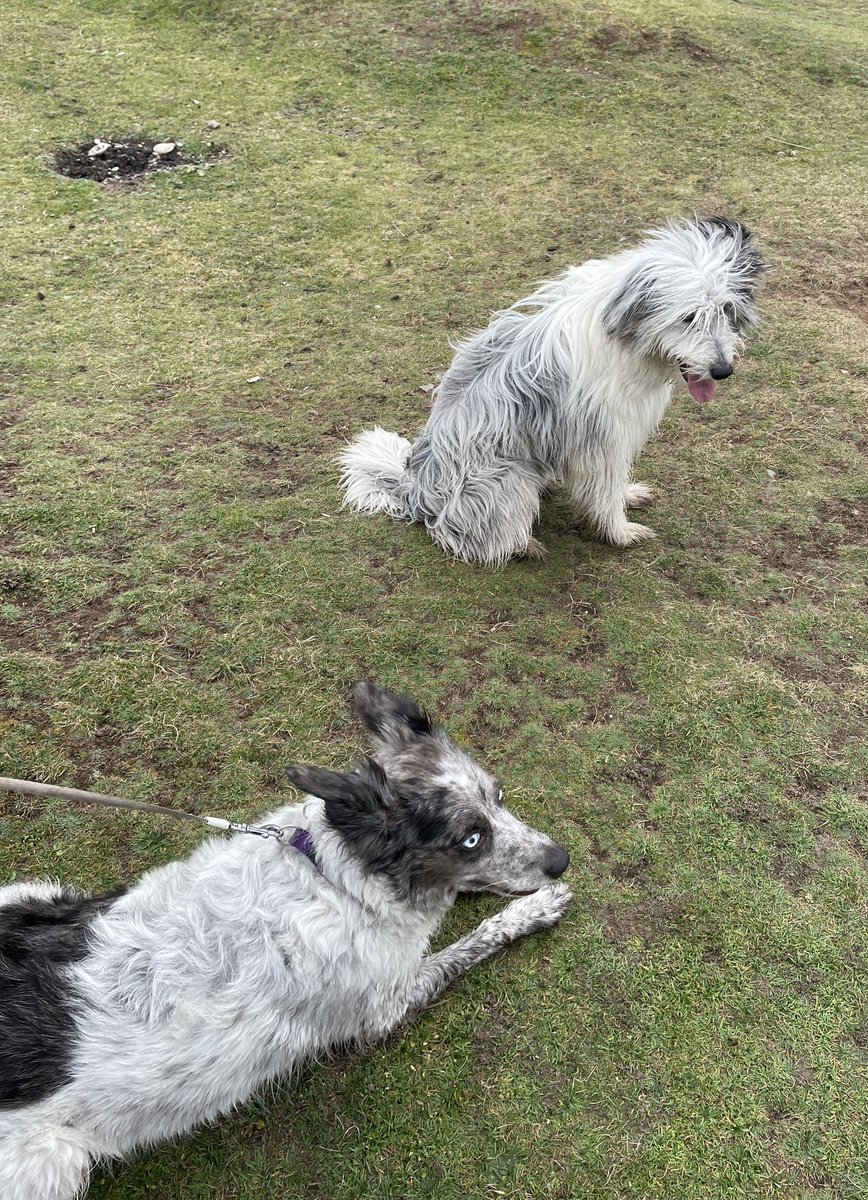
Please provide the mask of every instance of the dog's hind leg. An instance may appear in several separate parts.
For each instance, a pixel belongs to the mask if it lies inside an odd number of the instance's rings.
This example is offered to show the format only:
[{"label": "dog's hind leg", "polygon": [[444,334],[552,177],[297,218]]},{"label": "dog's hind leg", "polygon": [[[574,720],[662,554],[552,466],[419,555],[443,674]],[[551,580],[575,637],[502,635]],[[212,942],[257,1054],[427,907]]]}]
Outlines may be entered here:
[{"label": "dog's hind leg", "polygon": [[451,494],[436,514],[425,521],[432,538],[441,548],[467,562],[476,562],[488,565],[502,565],[512,558],[541,558],[545,550],[531,533],[539,514],[540,481],[536,473],[516,463],[504,463],[467,474],[455,484]]},{"label": "dog's hind leg", "polygon": [[519,938],[552,928],[570,908],[573,898],[570,890],[565,884],[559,883],[544,887],[530,895],[514,900],[501,912],[485,920],[474,930],[451,945],[423,959],[410,995],[407,1016],[420,1011],[431,1005],[456,981],[474,967]]},{"label": "dog's hind leg", "polygon": [[86,1189],[94,1153],[89,1136],[71,1125],[67,1125],[55,1115],[42,1114],[39,1105],[7,1113],[0,1113],[0,1196],[5,1200],[77,1200]]}]

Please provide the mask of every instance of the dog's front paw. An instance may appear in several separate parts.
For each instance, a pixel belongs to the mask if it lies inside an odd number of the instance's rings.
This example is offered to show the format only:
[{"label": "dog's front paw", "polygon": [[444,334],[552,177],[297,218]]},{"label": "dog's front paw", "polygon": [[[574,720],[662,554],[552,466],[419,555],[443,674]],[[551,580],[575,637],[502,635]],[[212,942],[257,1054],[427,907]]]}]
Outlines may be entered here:
[{"label": "dog's front paw", "polygon": [[626,508],[641,508],[653,503],[655,499],[655,494],[648,484],[640,482],[637,482],[626,485],[624,493],[624,500]]},{"label": "dog's front paw", "polygon": [[503,915],[515,931],[513,936],[520,937],[552,928],[566,913],[572,905],[574,900],[573,894],[569,887],[561,882],[544,887],[529,895],[513,901],[504,911]]},{"label": "dog's front paw", "polygon": [[639,523],[631,522],[627,522],[611,531],[608,535],[606,540],[611,544],[618,547],[625,548],[657,537],[655,531],[649,527]]}]

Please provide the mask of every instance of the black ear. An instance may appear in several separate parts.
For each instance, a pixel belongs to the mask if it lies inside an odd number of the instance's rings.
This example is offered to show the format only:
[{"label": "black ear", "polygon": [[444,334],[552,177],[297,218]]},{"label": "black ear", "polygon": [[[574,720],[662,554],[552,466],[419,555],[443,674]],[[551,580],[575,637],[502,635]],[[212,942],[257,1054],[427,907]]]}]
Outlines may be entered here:
[{"label": "black ear", "polygon": [[328,825],[369,862],[379,861],[386,853],[394,850],[396,829],[401,823],[395,819],[399,804],[389,787],[386,776],[381,767],[371,759],[364,759],[353,772],[343,774],[306,766],[289,767],[286,774],[296,786],[324,800],[325,815]]},{"label": "black ear", "polygon": [[752,234],[741,222],[725,216],[717,215],[712,215],[702,219],[698,223],[701,228],[710,232],[721,232],[726,236],[736,240],[747,242],[751,240]]},{"label": "black ear", "polygon": [[413,699],[370,682],[358,682],[354,689],[354,700],[357,713],[368,730],[379,740],[407,745],[415,739],[433,736],[435,729],[430,719]]},{"label": "black ear", "polygon": [[723,216],[715,215],[703,219],[698,222],[699,227],[707,237],[723,234],[735,243],[735,265],[741,274],[752,281],[769,269],[769,265],[759,252],[754,242],[752,233],[746,226],[737,220]]},{"label": "black ear", "polygon": [[350,776],[340,773],[305,765],[297,764],[285,768],[285,774],[289,781],[301,791],[325,800],[344,796],[348,793]]},{"label": "black ear", "polygon": [[638,336],[641,326],[655,312],[656,302],[653,279],[644,268],[632,273],[605,308],[602,315],[603,328],[609,336],[627,339],[634,339]]},{"label": "black ear", "polygon": [[382,768],[371,759],[365,759],[352,772],[342,773],[304,765],[293,765],[285,769],[286,777],[298,788],[327,802],[349,803],[360,809],[373,810],[384,806],[391,796],[387,780]]}]

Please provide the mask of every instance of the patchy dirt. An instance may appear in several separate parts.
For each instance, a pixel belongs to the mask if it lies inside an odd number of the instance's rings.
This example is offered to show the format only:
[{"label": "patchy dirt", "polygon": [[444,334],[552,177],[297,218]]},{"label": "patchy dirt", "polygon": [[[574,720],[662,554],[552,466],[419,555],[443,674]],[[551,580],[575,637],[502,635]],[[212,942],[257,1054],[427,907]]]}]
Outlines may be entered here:
[{"label": "patchy dirt", "polygon": [[850,245],[815,247],[808,263],[796,265],[794,275],[769,284],[769,294],[814,301],[817,305],[842,309],[868,324],[868,259],[865,254],[864,243],[856,242]]},{"label": "patchy dirt", "polygon": [[590,37],[590,46],[600,51],[617,53],[628,58],[665,50],[685,56],[694,62],[708,64],[718,64],[722,61],[715,51],[697,40],[688,30],[678,27],[668,31],[639,27],[630,27],[614,24],[607,24],[598,28]]},{"label": "patchy dirt", "polygon": [[535,8],[515,3],[499,3],[494,5],[476,0],[446,0],[449,14],[457,26],[483,41],[501,43],[511,40],[520,46],[524,45],[529,37],[544,27],[544,18]]},{"label": "patchy dirt", "polygon": [[650,751],[639,749],[633,761],[625,766],[622,772],[622,777],[631,783],[635,789],[638,797],[644,800],[650,799],[657,787],[664,781],[664,766]]},{"label": "patchy dirt", "polygon": [[[130,185],[139,182],[147,173],[187,166],[196,166],[201,161],[183,155],[181,143],[137,138],[121,138],[106,140],[98,138],[74,147],[57,149],[52,164],[57,172],[67,177],[88,179],[97,183],[118,182]],[[208,160],[221,157],[227,152],[225,147],[212,145]]]},{"label": "patchy dirt", "polygon": [[535,39],[545,31],[545,19],[535,8],[510,0],[491,3],[484,0],[447,0],[445,7],[438,15],[434,9],[424,22],[391,27],[394,34],[410,35],[421,44],[430,47],[453,47],[461,36],[469,36],[489,46],[509,46],[521,50],[542,48],[535,45]]},{"label": "patchy dirt", "polygon": [[[645,707],[647,700],[630,671],[625,666],[617,663],[611,666],[608,677],[596,693],[588,697],[584,723],[590,725],[609,724],[615,717],[620,705],[628,702],[633,710]],[[633,697],[631,701],[625,701],[623,697]],[[579,662],[583,660],[570,659]]]},{"label": "patchy dirt", "polygon": [[868,526],[868,500],[857,497],[849,498],[833,497],[818,504],[816,512],[817,523],[801,530],[784,523],[774,530],[766,546],[755,545],[751,547],[765,563],[784,572],[792,571],[799,562],[835,562],[843,545],[866,545],[866,530]]},{"label": "patchy dirt", "polygon": [[249,495],[264,495],[293,493],[312,483],[316,476],[316,469],[306,464],[306,456],[296,448],[290,449],[269,441],[241,440],[240,444],[245,453],[245,464],[250,482]]},{"label": "patchy dirt", "polygon": [[105,593],[88,600],[79,608],[56,613],[44,606],[41,599],[43,583],[38,577],[13,568],[4,572],[0,582],[0,603],[11,602],[23,610],[16,620],[0,620],[0,632],[5,651],[20,652],[49,657],[59,662],[74,662],[84,655],[91,654],[95,646],[105,646],[127,630],[129,623],[127,614],[117,612],[112,601],[123,590],[120,584],[108,587]]},{"label": "patchy dirt", "polygon": [[684,903],[677,899],[668,900],[661,897],[643,896],[630,902],[622,900],[601,906],[595,915],[601,921],[606,939],[619,944],[637,942],[646,947],[679,935],[683,928],[686,907]]}]

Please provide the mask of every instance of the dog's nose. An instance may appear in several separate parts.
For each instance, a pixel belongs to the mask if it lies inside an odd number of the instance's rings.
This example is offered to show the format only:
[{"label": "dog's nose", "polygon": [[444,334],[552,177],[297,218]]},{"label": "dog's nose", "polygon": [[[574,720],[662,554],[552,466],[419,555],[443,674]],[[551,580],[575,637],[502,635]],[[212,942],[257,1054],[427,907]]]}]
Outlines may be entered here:
[{"label": "dog's nose", "polygon": [[570,863],[570,858],[568,852],[562,847],[553,843],[546,853],[544,864],[544,871],[550,878],[555,879],[560,877],[567,869]]},{"label": "dog's nose", "polygon": [[733,368],[731,364],[722,362],[710,366],[709,373],[712,379],[718,381],[728,378],[733,372]]}]

